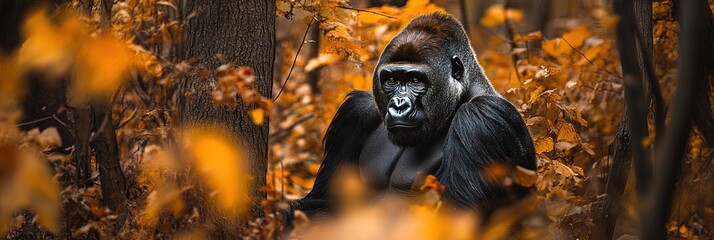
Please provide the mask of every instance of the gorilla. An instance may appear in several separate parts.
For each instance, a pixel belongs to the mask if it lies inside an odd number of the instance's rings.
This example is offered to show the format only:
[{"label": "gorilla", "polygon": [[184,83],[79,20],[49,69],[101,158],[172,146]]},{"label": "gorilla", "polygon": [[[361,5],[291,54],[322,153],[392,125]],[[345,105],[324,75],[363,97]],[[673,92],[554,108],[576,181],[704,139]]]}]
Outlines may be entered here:
[{"label": "gorilla", "polygon": [[388,193],[407,196],[413,195],[426,175],[434,175],[445,188],[443,198],[445,204],[453,209],[477,209],[488,212],[505,202],[524,196],[530,189],[514,184],[507,186],[488,177],[488,168],[494,164],[514,168],[518,166],[532,170],[536,169],[535,151],[532,139],[523,119],[515,107],[495,91],[478,62],[463,27],[454,17],[439,13],[416,17],[386,46],[373,73],[373,92],[357,91],[351,92],[334,117],[324,137],[324,160],[318,172],[313,189],[293,206],[309,215],[329,211],[335,199],[329,186],[339,169],[346,165],[353,165],[358,169],[360,178],[374,195]]}]

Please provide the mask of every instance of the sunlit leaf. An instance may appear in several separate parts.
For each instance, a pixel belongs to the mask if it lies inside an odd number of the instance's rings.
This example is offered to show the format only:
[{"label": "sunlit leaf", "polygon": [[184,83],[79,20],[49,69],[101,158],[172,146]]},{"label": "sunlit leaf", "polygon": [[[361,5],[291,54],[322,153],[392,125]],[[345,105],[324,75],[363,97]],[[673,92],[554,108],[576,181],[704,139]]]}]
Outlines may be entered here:
[{"label": "sunlit leaf", "polygon": [[245,210],[250,200],[247,190],[249,182],[244,166],[244,162],[247,161],[236,143],[231,144],[230,140],[219,134],[214,130],[193,130],[188,132],[188,139],[189,149],[200,174],[206,181],[211,188],[216,192],[215,196],[218,206],[227,213],[232,214],[238,214]]},{"label": "sunlit leaf", "polygon": [[316,58],[310,59],[306,65],[304,66],[306,72],[309,72],[319,67],[332,64],[339,60],[339,56],[335,54],[321,54]]},{"label": "sunlit leaf", "polygon": [[112,36],[104,35],[89,41],[82,45],[77,55],[77,61],[74,68],[74,76],[77,78],[73,85],[73,93],[75,98],[83,98],[88,94],[99,94],[110,95],[128,76],[129,71],[135,60],[125,44]]},{"label": "sunlit leaf", "polygon": [[488,27],[493,27],[503,23],[507,18],[512,21],[518,22],[522,19],[523,15],[522,11],[517,9],[510,9],[504,10],[504,4],[494,4],[487,8],[484,16],[480,20],[481,25]]},{"label": "sunlit leaf", "polygon": [[250,110],[250,116],[254,124],[259,125],[263,125],[265,117],[265,110],[264,110],[260,108],[255,108],[257,109]]},{"label": "sunlit leaf", "polygon": [[89,34],[87,30],[79,20],[75,18],[61,18],[58,24],[53,23],[44,11],[38,11],[33,13],[28,17],[23,26],[23,33],[26,38],[19,50],[18,63],[29,68],[42,68],[47,76],[52,77],[58,77],[66,72],[72,64],[76,49],[83,44],[84,40],[88,38]]},{"label": "sunlit leaf", "polygon": [[585,25],[581,25],[563,34],[562,38],[566,40],[573,48],[578,48],[583,45],[584,40],[590,37],[590,33]]}]

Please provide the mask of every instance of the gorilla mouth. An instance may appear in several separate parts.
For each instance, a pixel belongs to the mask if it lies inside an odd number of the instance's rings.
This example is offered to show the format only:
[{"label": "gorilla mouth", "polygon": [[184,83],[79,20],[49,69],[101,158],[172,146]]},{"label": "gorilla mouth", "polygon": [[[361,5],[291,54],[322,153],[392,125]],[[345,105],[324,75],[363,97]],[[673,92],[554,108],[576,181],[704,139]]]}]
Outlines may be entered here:
[{"label": "gorilla mouth", "polygon": [[391,130],[398,129],[410,129],[419,127],[420,124],[412,124],[401,122],[394,122],[396,123],[391,123],[387,125],[387,129],[391,131]]}]

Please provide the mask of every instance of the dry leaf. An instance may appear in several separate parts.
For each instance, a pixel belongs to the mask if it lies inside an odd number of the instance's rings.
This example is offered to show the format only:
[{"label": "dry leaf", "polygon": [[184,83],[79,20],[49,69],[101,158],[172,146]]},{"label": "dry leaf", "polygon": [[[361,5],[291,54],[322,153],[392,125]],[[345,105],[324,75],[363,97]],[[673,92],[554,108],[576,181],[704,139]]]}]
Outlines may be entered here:
[{"label": "dry leaf", "polygon": [[265,114],[265,110],[264,110],[260,108],[255,108],[257,109],[250,110],[250,116],[254,124],[259,125],[257,126],[262,126],[264,122]]},{"label": "dry leaf", "polygon": [[554,143],[553,139],[549,137],[544,137],[546,138],[541,138],[534,141],[535,149],[536,149],[536,153],[539,154],[547,152],[552,151],[554,147]]}]

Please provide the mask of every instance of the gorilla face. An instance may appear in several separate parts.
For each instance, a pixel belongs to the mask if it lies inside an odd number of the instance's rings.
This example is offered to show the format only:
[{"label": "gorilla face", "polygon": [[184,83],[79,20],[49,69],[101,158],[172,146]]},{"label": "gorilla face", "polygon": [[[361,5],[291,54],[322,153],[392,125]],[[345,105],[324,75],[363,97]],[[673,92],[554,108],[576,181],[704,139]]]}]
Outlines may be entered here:
[{"label": "gorilla face", "polygon": [[441,14],[434,14],[415,18],[387,45],[381,55],[373,76],[373,94],[380,112],[384,118],[384,124],[389,131],[390,140],[400,146],[416,146],[431,141],[448,130],[449,122],[460,105],[473,97],[481,95],[496,94],[477,62],[476,57],[463,28],[454,17]]},{"label": "gorilla face", "polygon": [[460,81],[460,77],[463,72],[463,65],[458,57],[454,56],[446,63],[447,67],[440,66],[432,67],[433,64],[426,63],[401,61],[392,63],[385,63],[380,65],[375,74],[378,79],[378,85],[380,89],[375,89],[375,95],[379,95],[382,113],[384,117],[384,123],[389,132],[389,137],[391,141],[400,146],[412,146],[431,141],[436,135],[444,130],[462,99],[463,87]]}]

